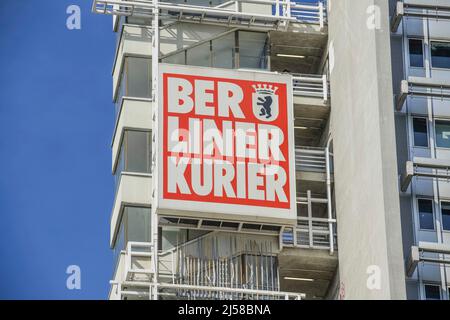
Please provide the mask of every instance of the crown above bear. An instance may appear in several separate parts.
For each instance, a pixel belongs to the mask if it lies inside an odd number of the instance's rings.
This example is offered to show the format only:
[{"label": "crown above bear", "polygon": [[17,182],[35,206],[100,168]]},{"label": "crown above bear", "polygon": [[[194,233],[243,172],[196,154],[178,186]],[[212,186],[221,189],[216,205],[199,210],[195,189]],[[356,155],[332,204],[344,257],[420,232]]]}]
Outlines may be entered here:
[{"label": "crown above bear", "polygon": [[256,93],[269,94],[275,95],[277,90],[279,89],[279,88],[272,85],[264,84],[258,84],[256,85],[252,85],[253,88]]}]

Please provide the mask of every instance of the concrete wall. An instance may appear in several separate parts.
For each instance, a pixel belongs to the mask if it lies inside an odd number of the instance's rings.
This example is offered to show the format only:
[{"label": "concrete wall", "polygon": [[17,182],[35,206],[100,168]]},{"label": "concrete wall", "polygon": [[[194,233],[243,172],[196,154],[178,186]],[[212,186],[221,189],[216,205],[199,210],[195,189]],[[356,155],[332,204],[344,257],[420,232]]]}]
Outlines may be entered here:
[{"label": "concrete wall", "polygon": [[[345,292],[343,299],[405,299],[405,282],[400,218],[400,214],[392,84],[388,3],[384,0],[330,0],[329,25],[331,88],[331,123],[334,147],[336,205],[338,225],[339,268],[341,285]],[[381,286],[370,289],[366,283],[379,277]]]}]

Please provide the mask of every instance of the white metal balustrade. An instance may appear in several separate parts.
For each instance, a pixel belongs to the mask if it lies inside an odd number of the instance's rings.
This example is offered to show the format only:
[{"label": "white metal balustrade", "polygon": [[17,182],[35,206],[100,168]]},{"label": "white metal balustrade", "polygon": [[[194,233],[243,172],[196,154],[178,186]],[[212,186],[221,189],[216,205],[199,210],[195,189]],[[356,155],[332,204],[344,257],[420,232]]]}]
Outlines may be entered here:
[{"label": "white metal balustrade", "polygon": [[[326,192],[326,196],[320,197],[313,196],[310,190],[306,191],[306,196],[302,195],[297,196],[297,204],[306,206],[307,216],[298,216],[297,225],[293,228],[284,228],[282,235],[282,245],[304,248],[323,249],[328,249],[332,254],[336,248],[336,219],[333,217],[331,183],[333,169],[332,166],[332,159],[333,155],[328,148],[296,147],[295,153],[296,165],[296,170],[298,171],[323,173],[325,176],[323,181]],[[318,217],[314,207],[319,204],[326,206],[326,218]]]},{"label": "white metal balustrade", "polygon": [[[267,29],[279,29],[281,26],[286,28],[291,23],[316,24],[323,28],[326,21],[326,14],[324,5],[321,1],[317,4],[303,4],[288,0],[240,0],[228,1],[215,7],[209,6],[191,5],[151,0],[146,1],[142,0],[94,0],[92,10],[94,13],[115,15],[118,16],[131,16],[147,18],[151,18],[156,12],[160,13],[161,18],[202,23],[216,23],[237,26],[260,27]],[[247,6],[247,4],[254,5],[261,5],[259,6]]]},{"label": "white metal balustrade", "polygon": [[293,74],[293,92],[294,96],[301,96],[322,98],[323,100],[327,101],[329,97],[329,83],[326,75],[317,75],[297,74]]},{"label": "white metal balustrade", "polygon": [[336,249],[336,234],[332,233],[335,228],[330,228],[330,223],[335,226],[336,222],[336,219],[299,217],[298,220],[298,225],[294,228],[286,228],[283,234],[283,246],[291,246],[301,248],[323,249],[330,250],[331,248]]},{"label": "white metal balustrade", "polygon": [[429,0],[422,0],[422,4],[420,1],[399,1],[397,2],[395,11],[391,19],[391,31],[396,33],[404,16],[405,17],[416,18],[423,19],[433,19],[437,21],[441,20],[448,21],[450,20],[450,5],[442,3],[430,3]]},{"label": "white metal balustrade", "polygon": [[296,146],[295,151],[296,171],[301,171],[326,172],[328,161],[329,163],[329,170],[332,171],[332,168],[330,158],[332,155],[328,152],[326,148],[320,148],[304,147]]},{"label": "white metal balustrade", "polygon": [[[196,246],[196,242],[215,234],[211,233],[183,244],[172,249],[158,253],[158,276],[155,280],[155,273],[152,267],[154,248],[151,243],[141,242],[129,242],[124,253],[122,274],[111,282],[114,297],[118,299],[147,299],[156,297],[162,299],[188,299],[193,300],[197,299],[256,300],[299,300],[304,298],[304,294],[278,291],[279,281],[275,277],[270,283],[270,272],[263,273],[263,266],[270,266],[267,259],[271,259],[273,267],[277,268],[275,257],[254,253],[250,260],[244,259],[239,255],[227,258],[203,259],[193,257],[187,252],[183,252],[191,245]],[[255,278],[261,280],[260,286],[254,285]],[[241,283],[245,273],[246,284]],[[278,277],[278,271],[275,271],[275,276]],[[255,260],[255,256],[261,260]]]}]

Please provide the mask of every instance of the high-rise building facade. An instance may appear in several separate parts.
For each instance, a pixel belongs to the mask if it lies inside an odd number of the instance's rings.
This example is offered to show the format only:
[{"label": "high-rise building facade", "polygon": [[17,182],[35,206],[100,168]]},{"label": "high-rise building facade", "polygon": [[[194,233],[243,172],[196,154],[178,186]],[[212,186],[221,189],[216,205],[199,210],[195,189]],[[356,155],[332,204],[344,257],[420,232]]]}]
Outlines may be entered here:
[{"label": "high-rise building facade", "polygon": [[450,101],[450,0],[338,0],[318,1],[248,0],[224,1],[93,0],[93,12],[112,15],[117,41],[112,77],[116,121],[112,142],[112,172],[115,178],[115,197],[111,214],[110,245],[114,252],[114,268],[109,299],[449,299],[450,274],[448,265],[450,220],[449,155]]}]

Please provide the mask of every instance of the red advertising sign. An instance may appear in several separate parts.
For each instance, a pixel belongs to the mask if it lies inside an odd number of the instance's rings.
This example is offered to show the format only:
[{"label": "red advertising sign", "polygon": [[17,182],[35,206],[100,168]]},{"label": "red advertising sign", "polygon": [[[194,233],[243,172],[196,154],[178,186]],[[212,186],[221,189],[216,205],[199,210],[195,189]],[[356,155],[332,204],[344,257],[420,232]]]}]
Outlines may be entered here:
[{"label": "red advertising sign", "polygon": [[[217,70],[213,75],[205,75],[205,69],[192,67],[186,72],[185,67],[162,65],[163,69],[171,69],[161,73],[160,82],[161,87],[159,128],[160,172],[159,189],[161,204],[174,204],[166,208],[190,211],[196,207],[195,211],[210,213],[228,213],[279,218],[291,218],[295,209],[295,186],[292,180],[296,178],[293,169],[292,114],[290,79],[284,75]],[[270,209],[263,213],[265,208]]]}]

